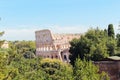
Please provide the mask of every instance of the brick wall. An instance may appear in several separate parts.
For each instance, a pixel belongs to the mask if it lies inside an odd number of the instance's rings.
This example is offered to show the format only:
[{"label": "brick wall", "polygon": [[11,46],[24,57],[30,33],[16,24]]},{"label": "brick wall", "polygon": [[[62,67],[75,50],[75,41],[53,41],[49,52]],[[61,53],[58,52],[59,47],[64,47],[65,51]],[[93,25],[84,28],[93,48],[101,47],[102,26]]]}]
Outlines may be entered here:
[{"label": "brick wall", "polygon": [[108,72],[108,74],[110,78],[110,80],[120,80],[120,61],[97,61],[95,62],[94,63],[94,64],[99,66],[100,72],[105,71],[107,74]]}]

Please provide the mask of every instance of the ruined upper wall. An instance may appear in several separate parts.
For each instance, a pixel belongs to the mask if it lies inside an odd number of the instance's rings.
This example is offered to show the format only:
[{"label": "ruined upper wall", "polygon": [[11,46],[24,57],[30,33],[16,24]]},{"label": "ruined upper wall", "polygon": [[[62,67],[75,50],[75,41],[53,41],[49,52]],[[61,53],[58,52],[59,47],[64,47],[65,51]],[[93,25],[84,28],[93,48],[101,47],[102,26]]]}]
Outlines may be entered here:
[{"label": "ruined upper wall", "polygon": [[74,38],[78,38],[76,39],[80,38],[81,34],[52,34],[54,40],[67,39],[65,40],[70,41]]},{"label": "ruined upper wall", "polygon": [[35,32],[36,36],[36,42],[39,43],[47,44],[52,43],[53,40],[50,30],[44,29],[46,30],[40,30]]},{"label": "ruined upper wall", "polygon": [[37,43],[46,44],[58,43],[63,44],[61,43],[65,44],[63,43],[69,43],[69,41],[70,41],[74,38],[78,38],[76,39],[80,38],[81,34],[52,34],[50,30],[46,29],[44,30],[40,30],[35,32],[36,34],[36,41]]}]

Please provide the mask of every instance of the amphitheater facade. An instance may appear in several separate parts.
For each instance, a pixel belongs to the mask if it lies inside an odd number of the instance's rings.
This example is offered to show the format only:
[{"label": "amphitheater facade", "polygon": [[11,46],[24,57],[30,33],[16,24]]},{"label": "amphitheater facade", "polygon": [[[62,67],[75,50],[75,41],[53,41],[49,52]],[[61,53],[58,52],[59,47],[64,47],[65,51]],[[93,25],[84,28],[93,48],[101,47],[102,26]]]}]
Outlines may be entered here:
[{"label": "amphitheater facade", "polygon": [[80,38],[80,34],[53,34],[50,30],[46,29],[44,30],[40,30],[35,32],[36,40],[36,55],[39,56],[43,57],[44,58],[52,58],[52,59],[54,58],[59,59],[64,62],[70,62],[69,57],[70,53],[69,52],[70,45],[69,42],[74,38]]}]

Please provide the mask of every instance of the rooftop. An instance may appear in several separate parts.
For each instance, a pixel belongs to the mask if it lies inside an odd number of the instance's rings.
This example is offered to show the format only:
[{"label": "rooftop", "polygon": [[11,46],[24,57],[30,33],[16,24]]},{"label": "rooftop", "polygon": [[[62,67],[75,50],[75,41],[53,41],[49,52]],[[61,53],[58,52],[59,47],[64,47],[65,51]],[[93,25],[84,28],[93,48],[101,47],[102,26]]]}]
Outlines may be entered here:
[{"label": "rooftop", "polygon": [[115,60],[120,60],[120,57],[116,56],[111,56],[109,57],[108,58],[108,59]]}]

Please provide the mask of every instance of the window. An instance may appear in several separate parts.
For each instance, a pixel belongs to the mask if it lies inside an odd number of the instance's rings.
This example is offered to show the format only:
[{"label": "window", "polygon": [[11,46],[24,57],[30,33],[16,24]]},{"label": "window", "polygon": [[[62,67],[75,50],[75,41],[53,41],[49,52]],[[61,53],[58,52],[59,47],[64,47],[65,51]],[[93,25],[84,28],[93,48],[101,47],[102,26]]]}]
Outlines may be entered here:
[{"label": "window", "polygon": [[53,59],[53,55],[51,58]]},{"label": "window", "polygon": [[65,54],[64,56],[64,60],[67,60],[67,56]]},{"label": "window", "polygon": [[58,58],[57,54],[56,56],[56,60]]}]

